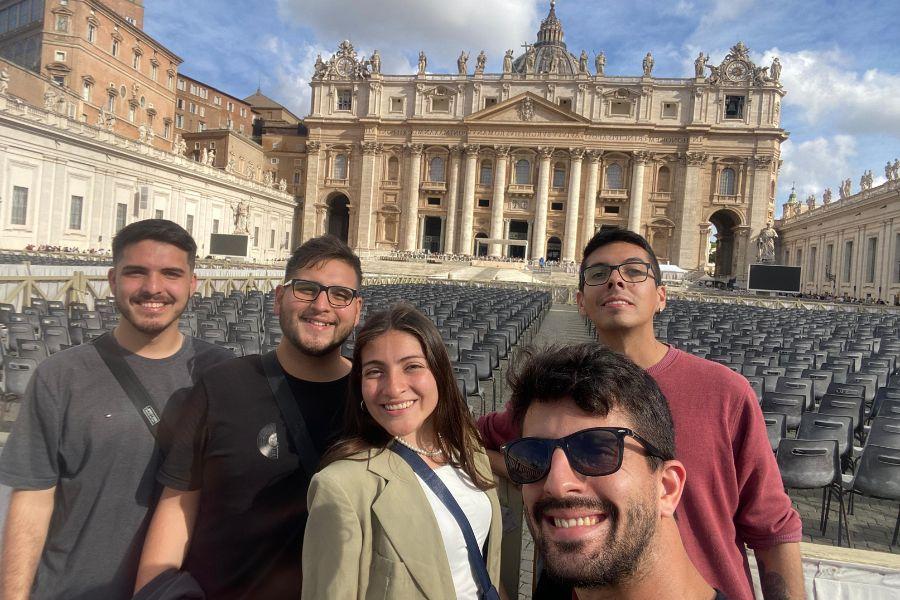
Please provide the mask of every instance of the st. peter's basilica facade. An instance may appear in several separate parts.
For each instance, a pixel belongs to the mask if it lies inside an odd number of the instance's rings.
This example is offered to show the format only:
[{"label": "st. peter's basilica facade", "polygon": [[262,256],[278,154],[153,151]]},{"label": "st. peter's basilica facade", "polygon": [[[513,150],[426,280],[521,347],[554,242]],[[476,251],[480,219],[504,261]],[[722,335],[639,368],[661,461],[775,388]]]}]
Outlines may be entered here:
[{"label": "st. peter's basilica facade", "polygon": [[484,52],[471,60],[465,52],[458,57],[458,74],[429,74],[425,53],[420,53],[417,75],[383,75],[379,54],[360,58],[349,41],[342,42],[330,60],[318,60],[313,78],[311,114],[305,119],[308,131],[304,202],[300,230],[302,240],[331,231],[360,251],[411,250],[568,261],[579,261],[581,247],[603,226],[623,226],[648,236],[660,258],[689,270],[705,267],[712,227],[717,234],[716,274],[746,280],[747,265],[754,260],[756,236],[772,218],[781,142],[788,136],[780,126],[780,63],[758,68],[745,45],[737,43],[719,66],[710,65],[702,54],[696,58],[694,79],[656,78],[651,53],[644,58],[641,77],[606,76],[603,53],[590,59],[584,51],[577,57],[567,50],[561,24],[552,5],[534,43],[515,59],[511,50],[504,56],[502,74],[486,73]]}]

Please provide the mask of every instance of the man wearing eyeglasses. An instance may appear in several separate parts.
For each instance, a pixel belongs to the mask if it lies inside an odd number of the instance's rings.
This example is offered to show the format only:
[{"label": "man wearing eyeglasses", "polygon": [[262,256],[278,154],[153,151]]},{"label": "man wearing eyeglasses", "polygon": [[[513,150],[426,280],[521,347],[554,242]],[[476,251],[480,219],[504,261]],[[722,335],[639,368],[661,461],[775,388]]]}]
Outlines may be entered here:
[{"label": "man wearing eyeglasses", "polygon": [[[305,455],[293,440],[300,420],[318,457],[339,437],[351,363],[341,356],[341,346],[359,321],[362,302],[359,292],[362,275],[359,259],[345,243],[330,235],[310,240],[295,250],[287,264],[284,283],[276,288],[275,305],[283,336],[272,356],[247,356],[231,360],[208,372],[196,386],[185,410],[177,418],[174,443],[156,478],[166,486],[149,528],[136,583],[137,591],[170,569],[184,569],[194,577],[209,599],[251,598],[296,599],[302,582],[298,564],[306,518],[305,496],[312,473],[303,467]],[[275,383],[286,383],[290,392],[276,398],[267,376],[276,371]],[[281,404],[285,397],[299,409],[299,417],[289,424],[285,415],[297,411]]]},{"label": "man wearing eyeglasses", "polygon": [[674,515],[685,484],[685,468],[675,457],[674,429],[668,405],[652,378],[628,359],[594,342],[566,347],[553,347],[527,356],[511,379],[510,415],[525,436],[502,447],[509,479],[522,486],[526,518],[548,575],[574,588],[572,597],[581,600],[596,598],[679,600],[720,600],[726,597],[709,585],[695,568],[684,549]]},{"label": "man wearing eyeglasses", "polygon": [[[679,510],[678,524],[687,553],[704,577],[733,600],[754,600],[744,546],[753,548],[759,569],[764,598],[805,598],[799,543],[802,535],[802,524],[785,491],[768,439],[759,405],[746,379],[723,366],[670,347],[654,338],[653,317],[666,307],[666,288],[661,285],[659,264],[648,242],[640,235],[620,228],[598,232],[584,248],[577,299],[579,311],[594,323],[600,343],[634,361],[652,376],[668,401],[674,419],[679,458],[691,474]],[[488,452],[521,435],[508,412],[486,415],[478,423]],[[495,452],[491,463],[501,475],[506,468]]]}]

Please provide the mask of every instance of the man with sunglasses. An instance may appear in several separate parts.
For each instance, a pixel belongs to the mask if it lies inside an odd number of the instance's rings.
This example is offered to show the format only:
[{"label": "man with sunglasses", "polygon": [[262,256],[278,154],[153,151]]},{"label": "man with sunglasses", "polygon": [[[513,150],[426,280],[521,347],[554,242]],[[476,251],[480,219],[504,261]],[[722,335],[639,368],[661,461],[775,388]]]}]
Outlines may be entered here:
[{"label": "man with sunglasses", "polygon": [[[210,599],[240,598],[295,599],[301,586],[299,559],[306,517],[304,501],[312,474],[303,464],[315,463],[340,434],[351,362],[341,356],[341,346],[359,321],[362,302],[359,292],[362,277],[360,260],[345,243],[330,235],[311,239],[295,250],[286,267],[285,282],[276,289],[275,308],[284,335],[272,356],[254,355],[233,359],[207,372],[195,388],[185,411],[179,415],[173,446],[156,478],[166,486],[148,531],[135,589],[140,589],[169,568],[189,571]],[[312,462],[294,440],[301,423],[317,457]],[[298,411],[299,417],[288,422],[287,416]],[[296,405],[284,406],[284,399]]]},{"label": "man with sunglasses", "polygon": [[700,600],[725,599],[699,573],[685,552],[674,516],[685,482],[685,468],[675,457],[674,428],[667,403],[653,379],[628,359],[594,342],[566,347],[553,347],[528,355],[511,378],[510,415],[525,436],[502,447],[509,479],[521,485],[527,522],[544,562],[545,573],[561,583],[575,588],[571,597],[583,600],[594,598]]},{"label": "man with sunglasses", "polygon": [[[760,408],[748,381],[725,367],[681,351],[656,340],[653,328],[653,316],[665,309],[666,296],[657,259],[648,242],[639,234],[621,229],[599,231],[584,248],[577,299],[580,313],[593,321],[600,342],[631,359],[653,377],[669,403],[674,420],[680,458],[691,475],[679,511],[678,524],[686,550],[701,574],[731,599],[754,600],[744,545],[754,549],[764,598],[805,598],[799,543],[802,535],[801,521],[784,489],[767,437]],[[507,412],[488,415],[478,423],[489,452],[522,434]],[[506,469],[495,453],[491,463],[500,474]]]}]

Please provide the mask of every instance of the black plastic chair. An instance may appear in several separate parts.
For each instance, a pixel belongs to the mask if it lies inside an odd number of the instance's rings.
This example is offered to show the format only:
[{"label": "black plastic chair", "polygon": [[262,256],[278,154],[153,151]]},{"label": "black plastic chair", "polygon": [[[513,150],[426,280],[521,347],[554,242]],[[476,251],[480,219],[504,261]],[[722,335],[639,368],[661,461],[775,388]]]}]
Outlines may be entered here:
[{"label": "black plastic chair", "polygon": [[767,434],[773,453],[777,451],[780,441],[786,437],[786,415],[783,413],[763,413],[764,420],[766,427]]},{"label": "black plastic chair", "polygon": [[35,359],[9,356],[5,356],[3,361],[4,383],[4,391],[6,395],[17,397],[23,397],[28,384],[39,363]]},{"label": "black plastic chair", "polygon": [[819,440],[826,439],[832,439],[838,441],[838,450],[841,461],[842,472],[849,465],[852,458],[853,443],[853,418],[847,416],[812,413],[805,413],[802,417],[797,433],[797,439]]},{"label": "black plastic chair", "polygon": [[866,439],[866,443],[878,446],[895,449],[900,449],[900,419],[881,418],[883,419],[877,419],[873,422]]},{"label": "black plastic chair", "polygon": [[858,467],[854,477],[843,479],[843,489],[850,494],[856,494],[877,499],[888,500],[898,502],[898,514],[890,546],[896,545],[900,528],[900,449],[896,449],[879,446],[872,444],[867,444],[859,461]]},{"label": "black plastic chair", "polygon": [[799,425],[805,403],[805,396],[797,394],[790,394],[779,392],[769,392],[764,395],[762,403],[762,408],[763,412],[775,412],[785,414],[787,428],[792,430],[796,429]]}]

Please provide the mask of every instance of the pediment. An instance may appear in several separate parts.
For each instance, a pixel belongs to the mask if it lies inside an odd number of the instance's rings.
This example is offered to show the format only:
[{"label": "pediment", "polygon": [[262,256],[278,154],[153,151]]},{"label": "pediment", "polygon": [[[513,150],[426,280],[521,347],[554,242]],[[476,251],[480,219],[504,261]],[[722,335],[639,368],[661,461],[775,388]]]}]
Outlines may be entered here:
[{"label": "pediment", "polygon": [[525,92],[493,106],[474,113],[465,118],[466,123],[543,123],[566,124],[589,124],[589,120],[577,114],[562,108],[530,92]]}]

